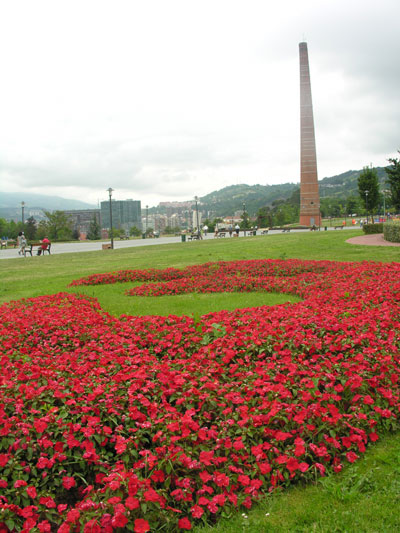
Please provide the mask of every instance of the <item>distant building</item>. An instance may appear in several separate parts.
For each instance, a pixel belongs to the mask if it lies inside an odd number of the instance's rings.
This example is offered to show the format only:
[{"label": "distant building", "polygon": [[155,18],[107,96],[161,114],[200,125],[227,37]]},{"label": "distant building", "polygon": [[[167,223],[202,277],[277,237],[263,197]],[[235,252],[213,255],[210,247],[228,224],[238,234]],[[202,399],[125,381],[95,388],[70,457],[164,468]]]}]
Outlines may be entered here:
[{"label": "distant building", "polygon": [[97,223],[100,225],[100,209],[85,209],[83,210],[64,210],[65,215],[71,220],[73,226],[73,230],[77,230],[80,235],[86,236],[89,231],[90,225],[95,218]]},{"label": "distant building", "polygon": [[[138,229],[142,229],[141,216],[141,202],[129,199],[124,201],[111,200],[112,220],[112,226],[116,229],[124,229],[127,233],[135,225]],[[103,201],[101,204],[101,227],[104,229],[110,229],[111,226],[110,221],[110,201]]]}]

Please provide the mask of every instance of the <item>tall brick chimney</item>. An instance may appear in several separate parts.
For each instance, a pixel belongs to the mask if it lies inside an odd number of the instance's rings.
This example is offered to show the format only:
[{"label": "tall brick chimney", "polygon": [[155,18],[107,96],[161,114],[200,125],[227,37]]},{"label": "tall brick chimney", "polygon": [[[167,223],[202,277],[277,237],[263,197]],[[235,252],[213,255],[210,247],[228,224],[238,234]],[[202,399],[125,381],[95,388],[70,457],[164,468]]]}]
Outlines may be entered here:
[{"label": "tall brick chimney", "polygon": [[320,226],[320,205],[318,181],[316,151],[313,112],[309,66],[307,44],[306,42],[299,43],[300,66],[300,118],[301,140],[301,165],[300,188],[300,224],[308,226]]}]

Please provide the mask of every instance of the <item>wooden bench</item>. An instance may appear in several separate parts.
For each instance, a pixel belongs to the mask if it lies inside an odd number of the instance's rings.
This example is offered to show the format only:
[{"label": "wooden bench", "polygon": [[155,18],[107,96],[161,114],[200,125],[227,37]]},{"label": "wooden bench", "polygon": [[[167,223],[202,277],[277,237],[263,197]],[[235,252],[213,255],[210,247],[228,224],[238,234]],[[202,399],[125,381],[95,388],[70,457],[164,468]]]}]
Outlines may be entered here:
[{"label": "wooden bench", "polygon": [[269,233],[267,232],[270,230],[266,229],[262,229],[264,230],[261,230],[261,235],[265,235]]},{"label": "wooden bench", "polygon": [[283,227],[282,232],[289,232],[292,230],[289,228],[284,228]]},{"label": "wooden bench", "polygon": [[343,229],[344,226],[342,225],[337,225],[339,226],[334,226],[335,231],[337,229]]},{"label": "wooden bench", "polygon": [[188,236],[188,240],[199,240],[200,238],[199,234],[192,234]]},{"label": "wooden bench", "polygon": [[218,232],[218,234],[216,234],[216,237],[220,238],[224,238],[226,236],[226,232]]},{"label": "wooden bench", "polygon": [[38,242],[28,244],[25,248],[25,257],[28,252],[32,257],[34,250],[37,253],[38,250],[41,249],[41,254],[39,255],[44,255],[46,251],[50,256],[51,244],[50,242],[47,246],[46,249],[42,249],[42,243]]}]

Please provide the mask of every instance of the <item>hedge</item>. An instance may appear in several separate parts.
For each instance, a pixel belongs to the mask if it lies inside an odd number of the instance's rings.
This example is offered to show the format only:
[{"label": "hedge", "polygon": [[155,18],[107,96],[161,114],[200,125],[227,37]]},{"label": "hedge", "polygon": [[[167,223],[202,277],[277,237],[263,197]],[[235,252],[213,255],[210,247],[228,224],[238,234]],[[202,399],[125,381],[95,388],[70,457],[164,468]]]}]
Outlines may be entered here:
[{"label": "hedge", "polygon": [[384,235],[384,239],[387,241],[394,242],[400,242],[400,224],[398,223],[387,223],[384,225],[384,229],[383,231]]},{"label": "hedge", "polygon": [[383,233],[383,223],[375,223],[371,224],[364,224],[363,226],[363,230],[365,234],[376,234]]}]

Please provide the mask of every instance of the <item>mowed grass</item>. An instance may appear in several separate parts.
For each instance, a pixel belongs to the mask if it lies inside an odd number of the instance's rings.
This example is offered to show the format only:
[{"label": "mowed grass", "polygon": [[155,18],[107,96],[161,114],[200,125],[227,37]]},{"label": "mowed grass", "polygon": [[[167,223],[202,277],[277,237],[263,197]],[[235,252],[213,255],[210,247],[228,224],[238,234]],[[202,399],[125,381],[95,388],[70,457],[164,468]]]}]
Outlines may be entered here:
[{"label": "mowed grass", "polygon": [[[338,230],[336,231],[281,234],[232,239],[220,239],[138,247],[81,253],[59,254],[0,260],[0,304],[11,300],[70,290],[67,285],[75,279],[95,273],[107,272],[125,269],[180,267],[212,261],[221,261],[270,258],[291,258],[335,260],[344,261],[400,261],[400,247],[375,247],[349,244],[345,242],[350,237],[363,234],[360,230]],[[192,305],[189,301],[188,313]],[[112,300],[112,290],[109,296]],[[114,305],[110,299],[110,306]],[[104,305],[108,305],[104,299]]]},{"label": "mowed grass", "polygon": [[[197,317],[212,311],[264,305],[275,305],[289,300],[287,296],[260,293],[204,295],[195,294],[172,297],[150,298],[127,297],[124,293],[131,284],[119,284],[99,287],[69,288],[68,284],[73,280],[90,274],[125,269],[179,267],[212,261],[269,258],[293,258],[350,261],[400,261],[400,247],[387,247],[357,246],[346,243],[347,238],[363,234],[360,230],[281,234],[235,239],[223,239],[104,251],[0,260],[0,302],[65,291],[81,292],[97,298],[104,309],[117,316],[121,314],[185,314]],[[309,487],[298,486],[283,492],[267,496],[242,517],[242,511],[221,521],[214,527],[196,527],[194,533],[327,532],[400,532],[400,433],[385,437],[368,450],[364,457],[353,465],[347,466],[341,474],[317,480]]]}]

